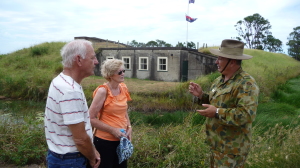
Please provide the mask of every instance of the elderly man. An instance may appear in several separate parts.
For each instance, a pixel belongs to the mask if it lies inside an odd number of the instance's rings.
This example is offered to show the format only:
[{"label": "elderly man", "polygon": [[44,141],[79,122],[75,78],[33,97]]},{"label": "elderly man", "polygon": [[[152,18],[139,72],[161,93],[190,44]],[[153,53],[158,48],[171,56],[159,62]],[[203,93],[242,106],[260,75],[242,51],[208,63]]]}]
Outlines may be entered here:
[{"label": "elderly man", "polygon": [[239,168],[243,167],[250,149],[252,127],[252,123],[255,119],[258,102],[259,89],[254,78],[244,71],[241,66],[241,60],[252,59],[252,56],[243,54],[244,43],[236,40],[227,39],[223,41],[219,50],[213,49],[210,50],[213,54],[218,56],[216,63],[221,74],[212,84],[210,90],[207,94],[203,92],[201,86],[195,83],[191,82],[189,86],[189,92],[198,98],[198,103],[201,103],[206,109],[196,111],[201,115],[206,117],[206,126],[207,142],[210,146],[211,150],[211,168],[225,168],[230,167]]},{"label": "elderly man", "polygon": [[100,163],[100,156],[99,154],[93,145],[92,140],[92,132],[86,99],[81,85],[80,84],[84,78],[94,74],[94,68],[96,64],[98,64],[93,47],[91,42],[84,40],[74,40],[64,46],[61,51],[63,70],[57,77],[53,79],[50,85],[47,100],[45,111],[45,133],[48,147],[47,164],[48,168],[65,168],[70,167],[83,168],[87,166],[98,167]]}]

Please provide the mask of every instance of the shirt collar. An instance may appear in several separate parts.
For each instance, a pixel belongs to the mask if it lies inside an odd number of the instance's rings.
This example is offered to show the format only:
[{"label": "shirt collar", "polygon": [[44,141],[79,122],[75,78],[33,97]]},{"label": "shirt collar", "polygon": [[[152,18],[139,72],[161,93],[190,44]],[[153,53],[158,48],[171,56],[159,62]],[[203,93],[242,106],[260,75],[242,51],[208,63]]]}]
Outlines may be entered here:
[{"label": "shirt collar", "polygon": [[[237,74],[241,74],[239,73],[243,72],[243,70],[241,66],[233,75],[228,81],[229,81],[235,78]],[[224,82],[225,77],[223,74],[222,77],[220,81],[220,82]]]}]

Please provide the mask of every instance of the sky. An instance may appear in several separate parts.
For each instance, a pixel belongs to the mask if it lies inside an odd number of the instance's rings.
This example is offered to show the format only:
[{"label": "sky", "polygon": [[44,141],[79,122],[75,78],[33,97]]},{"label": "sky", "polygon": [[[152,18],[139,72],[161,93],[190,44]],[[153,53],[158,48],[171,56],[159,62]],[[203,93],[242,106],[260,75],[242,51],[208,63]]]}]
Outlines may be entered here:
[{"label": "sky", "polygon": [[[145,43],[152,40],[162,40],[175,46],[178,42],[192,41],[201,48],[204,43],[210,46],[220,46],[222,40],[238,36],[238,33],[234,26],[240,20],[257,13],[269,21],[272,27],[270,30],[273,36],[283,42],[283,48],[285,52],[287,48],[286,44],[289,35],[295,27],[300,26],[300,0],[195,0],[195,3],[188,4],[188,0],[108,0],[104,1],[98,0],[0,0],[0,54],[5,54],[46,42],[58,42],[56,41],[68,42],[79,36],[93,37],[115,41],[126,44],[134,40]],[[187,22],[185,18],[186,13],[193,18],[198,18],[192,23]]]}]

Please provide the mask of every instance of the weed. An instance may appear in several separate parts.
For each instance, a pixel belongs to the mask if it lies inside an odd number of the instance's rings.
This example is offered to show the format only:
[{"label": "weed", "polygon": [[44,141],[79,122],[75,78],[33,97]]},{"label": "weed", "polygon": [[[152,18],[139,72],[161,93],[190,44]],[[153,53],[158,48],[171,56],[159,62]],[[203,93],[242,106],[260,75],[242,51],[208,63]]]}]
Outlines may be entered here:
[{"label": "weed", "polygon": [[36,47],[31,47],[30,49],[32,57],[33,56],[39,56],[43,55],[48,54],[49,51],[47,47],[43,47],[35,46]]},{"label": "weed", "polygon": [[[133,128],[133,142],[135,150],[128,163],[129,167],[208,167],[208,154],[209,148],[205,143],[205,131],[204,124],[205,118],[194,111],[200,107],[191,101],[192,97],[188,92],[188,86],[190,81],[182,83],[142,80],[126,78],[125,82],[130,90],[133,101],[129,102],[129,113]],[[45,156],[47,149],[43,126],[43,114],[48,87],[53,77],[62,71],[62,66],[60,62],[59,50],[66,43],[58,42],[44,43],[29,49],[23,49],[10,54],[0,56],[0,95],[16,99],[12,101],[0,100],[0,160],[3,162],[23,165],[32,163],[41,164],[45,162]],[[287,81],[289,79],[300,75],[299,63],[285,55],[270,53],[258,50],[245,50],[246,54],[255,56],[251,60],[243,61],[243,69],[250,73],[256,80],[261,90],[256,120],[253,125],[253,146],[245,166],[253,168],[260,167],[299,167],[300,161],[298,154],[300,150],[299,136],[300,132],[299,121],[299,93],[300,77]],[[87,98],[90,105],[92,98],[92,93],[96,87],[106,81],[101,77],[92,76],[85,79],[82,83]],[[203,90],[208,91],[212,81],[218,77],[220,73],[214,73],[196,78],[194,82],[201,84]]]}]

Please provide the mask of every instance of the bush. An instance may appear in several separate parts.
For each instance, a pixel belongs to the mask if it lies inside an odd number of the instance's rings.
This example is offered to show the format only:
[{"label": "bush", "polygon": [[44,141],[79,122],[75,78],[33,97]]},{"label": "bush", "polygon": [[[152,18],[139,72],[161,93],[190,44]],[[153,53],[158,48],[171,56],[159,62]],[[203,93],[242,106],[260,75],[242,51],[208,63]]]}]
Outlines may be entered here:
[{"label": "bush", "polygon": [[49,50],[48,47],[40,46],[35,46],[30,48],[31,56],[40,56],[48,54]]},{"label": "bush", "polygon": [[43,125],[41,121],[35,119],[36,114],[22,118],[18,118],[14,117],[10,113],[0,115],[2,122],[0,126],[1,132],[0,143],[1,149],[0,156],[0,160],[5,162],[12,163],[19,165],[24,165],[36,163],[44,163],[47,149],[47,147],[43,130]]}]

